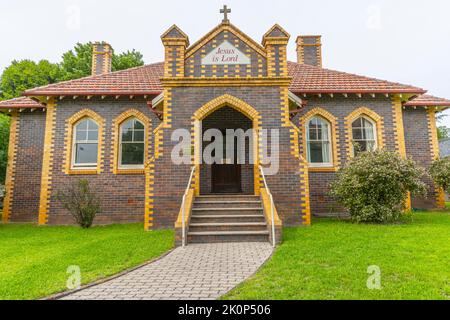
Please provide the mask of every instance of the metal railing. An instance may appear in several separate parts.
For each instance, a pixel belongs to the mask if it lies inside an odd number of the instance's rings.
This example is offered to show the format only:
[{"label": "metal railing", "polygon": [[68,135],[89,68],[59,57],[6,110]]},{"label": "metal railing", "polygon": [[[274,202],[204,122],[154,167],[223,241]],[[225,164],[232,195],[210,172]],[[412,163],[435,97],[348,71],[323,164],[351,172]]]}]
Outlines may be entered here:
[{"label": "metal railing", "polygon": [[263,168],[264,167],[260,166],[259,167],[264,184],[266,190],[269,196],[271,204],[271,211],[272,231],[272,244],[274,248],[276,245],[275,225],[275,206],[272,194],[267,184],[267,183]]},{"label": "metal railing", "polygon": [[196,167],[194,166],[191,171],[191,172],[188,184],[185,192],[183,196],[181,209],[182,211],[182,247],[184,248],[186,245],[186,207],[185,209],[186,203],[186,198],[188,195],[191,188],[192,181],[195,173]]}]

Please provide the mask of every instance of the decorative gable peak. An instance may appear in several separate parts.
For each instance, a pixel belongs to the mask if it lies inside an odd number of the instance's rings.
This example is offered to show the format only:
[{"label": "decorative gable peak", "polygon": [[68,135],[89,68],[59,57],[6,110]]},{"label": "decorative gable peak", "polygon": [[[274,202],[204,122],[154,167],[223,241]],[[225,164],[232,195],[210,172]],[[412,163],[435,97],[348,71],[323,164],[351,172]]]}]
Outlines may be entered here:
[{"label": "decorative gable peak", "polygon": [[169,28],[161,37],[163,43],[174,41],[178,42],[181,41],[185,42],[186,47],[190,46],[189,45],[189,38],[179,27],[174,24],[174,25]]},{"label": "decorative gable peak", "polygon": [[279,25],[275,24],[269,31],[265,33],[263,37],[263,41],[262,42],[263,46],[266,46],[266,43],[271,40],[275,40],[278,41],[283,40],[287,42],[290,38],[290,34]]}]

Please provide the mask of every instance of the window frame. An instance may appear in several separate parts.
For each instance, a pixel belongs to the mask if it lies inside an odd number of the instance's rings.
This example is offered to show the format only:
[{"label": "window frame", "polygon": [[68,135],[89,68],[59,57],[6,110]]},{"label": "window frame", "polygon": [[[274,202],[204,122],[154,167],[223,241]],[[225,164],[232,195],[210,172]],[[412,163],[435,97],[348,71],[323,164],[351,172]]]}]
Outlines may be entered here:
[{"label": "window frame", "polygon": [[[358,154],[355,151],[355,141],[354,134],[353,129],[354,131],[353,125],[356,121],[360,119],[364,119],[371,123],[372,124],[373,134],[374,140],[373,138],[374,146],[373,150],[369,151],[372,152],[378,150],[378,133],[377,122],[372,119],[364,114],[361,114],[361,115],[357,117],[350,123],[351,131],[351,135],[352,153],[354,157]],[[366,140],[360,139],[357,141],[363,141],[367,143],[373,140]],[[361,127],[358,129],[366,129],[365,127]]]},{"label": "window frame", "polygon": [[[315,114],[307,119],[305,124],[306,146],[306,152],[308,164],[310,168],[333,168],[335,164],[334,165],[333,135],[332,124],[330,121],[319,114]],[[328,147],[330,162],[316,163],[311,162],[311,155],[310,142],[311,144],[310,135],[310,123],[315,119],[319,119],[324,122],[327,126],[328,134],[328,141],[322,140],[312,140],[317,143],[320,142],[323,146],[325,142],[328,142]]]},{"label": "window frame", "polygon": [[[71,148],[72,152],[71,163],[71,170],[95,170],[98,168],[99,160],[100,136],[101,132],[99,123],[91,117],[87,116],[80,119],[73,124],[72,137],[72,143]],[[77,133],[77,128],[81,123],[85,121],[90,121],[94,122],[97,126],[97,138],[96,142],[90,142],[86,139],[85,144],[97,144],[97,163],[76,163],[77,147],[78,142],[76,137]],[[89,127],[86,131],[88,133],[89,131]]]},{"label": "window frame", "polygon": [[[119,170],[123,170],[144,169],[145,163],[146,154],[146,150],[147,128],[145,123],[141,120],[135,116],[130,116],[130,117],[121,122],[118,127],[118,136],[119,134],[118,141],[119,145],[118,146],[118,154],[117,165]],[[135,142],[133,141],[124,143],[132,143],[136,144],[138,143],[142,143],[144,148],[142,164],[138,165],[122,165],[122,147],[124,142],[122,140],[122,127],[130,121],[136,121],[140,123],[143,127],[142,131],[144,135],[143,142]],[[132,128],[133,132],[136,129]]]}]

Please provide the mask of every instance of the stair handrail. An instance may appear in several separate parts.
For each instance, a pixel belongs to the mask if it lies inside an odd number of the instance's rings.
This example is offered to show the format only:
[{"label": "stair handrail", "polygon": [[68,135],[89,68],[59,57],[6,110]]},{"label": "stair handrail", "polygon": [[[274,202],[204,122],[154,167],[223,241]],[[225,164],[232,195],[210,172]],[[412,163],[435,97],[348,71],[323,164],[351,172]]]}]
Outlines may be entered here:
[{"label": "stair handrail", "polygon": [[273,196],[267,184],[266,178],[264,172],[264,170],[262,166],[259,166],[259,167],[264,184],[265,188],[270,199],[271,205],[271,211],[272,231],[272,244],[274,248],[276,245],[275,225],[275,204],[273,198]]},{"label": "stair handrail", "polygon": [[181,208],[182,212],[182,247],[184,248],[186,245],[186,214],[185,209],[186,199],[188,195],[191,188],[192,181],[195,173],[196,168],[194,165],[191,170],[189,181],[185,192],[182,199],[182,204]]}]

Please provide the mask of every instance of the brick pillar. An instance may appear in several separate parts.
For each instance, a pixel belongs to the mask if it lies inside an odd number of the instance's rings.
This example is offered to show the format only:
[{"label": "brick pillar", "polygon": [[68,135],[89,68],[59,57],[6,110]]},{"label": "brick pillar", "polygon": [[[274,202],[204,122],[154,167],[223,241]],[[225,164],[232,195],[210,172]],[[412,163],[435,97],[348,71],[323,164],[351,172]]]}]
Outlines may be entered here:
[{"label": "brick pillar", "polygon": [[315,36],[299,36],[296,41],[297,47],[297,55],[299,64],[304,64],[313,66],[322,67],[322,51],[321,36],[313,35]]},{"label": "brick pillar", "polygon": [[264,35],[263,40],[263,45],[267,51],[268,77],[288,77],[287,58],[287,45],[289,41],[290,36],[283,28],[276,24]]},{"label": "brick pillar", "polygon": [[165,51],[164,78],[175,78],[184,77],[184,71],[185,55],[186,49],[189,45],[189,40],[188,36],[175,25],[174,25],[161,36]]}]

